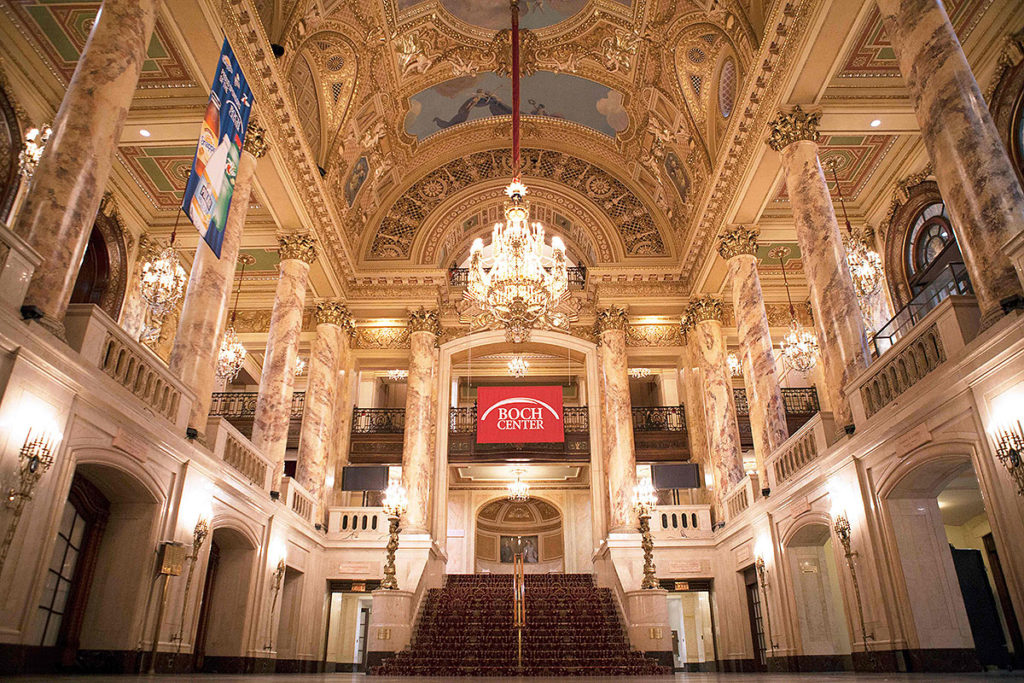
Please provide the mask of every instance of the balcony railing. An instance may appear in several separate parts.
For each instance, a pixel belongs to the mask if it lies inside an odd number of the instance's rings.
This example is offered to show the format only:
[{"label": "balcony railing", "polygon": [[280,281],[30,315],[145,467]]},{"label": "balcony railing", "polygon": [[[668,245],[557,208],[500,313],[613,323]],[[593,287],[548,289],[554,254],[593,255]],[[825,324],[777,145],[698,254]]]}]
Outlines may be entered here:
[{"label": "balcony railing", "polygon": [[651,522],[652,537],[658,540],[692,539],[709,538],[713,536],[710,505],[658,505],[653,512]]},{"label": "balcony railing", "polygon": [[[567,267],[568,285],[570,289],[581,290],[585,289],[587,270],[585,266]],[[459,287],[463,288],[468,286],[469,274],[469,268],[453,268],[448,271],[449,285],[453,287]]]},{"label": "balcony railing", "polygon": [[871,340],[872,352],[875,357],[879,357],[891,348],[940,303],[951,295],[958,295],[962,296],[973,295],[973,289],[964,262],[953,262],[942,269],[934,281],[928,285],[920,292],[876,333]]},{"label": "balcony railing", "polygon": [[[258,396],[258,392],[214,392],[212,398],[210,416],[224,417],[228,419],[249,418],[254,418]],[[293,392],[291,418],[301,418],[304,408],[305,392]]]},{"label": "balcony railing", "polygon": [[634,432],[686,432],[685,410],[683,405],[678,406],[650,407],[632,407],[632,422]]},{"label": "balcony railing", "polygon": [[[807,388],[782,388],[781,391],[789,432],[793,433],[798,430],[821,409],[815,387]],[[749,416],[749,406],[745,389],[741,388],[733,388],[741,447],[746,448],[753,448],[753,441]]]},{"label": "balcony railing", "polygon": [[[471,434],[475,435],[477,422],[477,408],[473,407],[460,407],[450,408],[449,415],[449,434]],[[563,407],[564,432],[569,433],[589,433],[589,415],[587,406],[581,407]]]},{"label": "balcony railing", "polygon": [[353,412],[352,433],[357,434],[404,434],[405,422],[405,408],[354,408]]}]

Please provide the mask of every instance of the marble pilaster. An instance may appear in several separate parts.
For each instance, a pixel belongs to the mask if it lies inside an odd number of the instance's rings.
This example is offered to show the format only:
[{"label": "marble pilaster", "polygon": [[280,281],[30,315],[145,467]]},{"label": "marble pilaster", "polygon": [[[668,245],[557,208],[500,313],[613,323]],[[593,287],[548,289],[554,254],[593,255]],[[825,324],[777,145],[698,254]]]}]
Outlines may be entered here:
[{"label": "marble pilaster", "polygon": [[1024,192],[942,2],[938,0],[877,0],[915,109],[924,142],[933,163],[934,175],[952,219],[952,225],[986,325],[1002,315],[999,300],[1018,293],[1022,289],[1004,245],[1024,230]]},{"label": "marble pilaster", "polygon": [[823,375],[837,425],[845,426],[852,423],[852,413],[843,393],[844,386],[869,365],[869,354],[861,312],[856,296],[830,194],[818,155],[818,124],[821,114],[804,112],[798,107],[790,114],[782,113],[772,122],[768,145],[780,153],[805,273],[808,283],[821,356]]},{"label": "marble pilaster", "polygon": [[43,324],[62,335],[62,322],[113,163],[117,142],[134,95],[156,19],[156,0],[104,0],[80,57],[52,126],[53,130],[27,192],[15,229],[45,260],[36,270],[25,297],[25,305],[35,305],[44,315]]},{"label": "marble pilaster", "polygon": [[764,465],[765,459],[787,439],[789,435],[781,389],[757,266],[757,229],[737,226],[722,235],[718,251],[728,265],[727,281],[731,281],[733,290],[733,302],[739,341],[739,350],[747,396],[757,470],[761,482],[768,482]]},{"label": "marble pilaster", "polygon": [[[710,465],[703,397],[703,382],[697,357],[695,338],[692,334],[692,326],[684,323],[682,331],[685,344],[681,363],[685,413],[690,449],[690,460],[699,465],[702,473],[709,471]],[[708,493],[707,489],[701,488],[701,494]]]},{"label": "marble pilaster", "polygon": [[351,326],[351,318],[346,308],[338,301],[325,301],[317,303],[315,311],[316,334],[310,355],[308,377],[301,428],[296,476],[300,483],[322,506],[325,501],[329,453],[334,442],[334,424],[336,416],[336,397],[340,387],[338,366],[343,338]]},{"label": "marble pilaster", "polygon": [[215,383],[216,365],[229,305],[238,255],[248,211],[257,159],[265,153],[262,130],[255,122],[250,121],[231,200],[219,259],[205,242],[200,240],[197,247],[169,362],[170,369],[196,394],[188,424],[201,434],[205,431]]},{"label": "marble pilaster", "polygon": [[617,307],[598,310],[596,326],[599,338],[600,373],[602,410],[602,462],[609,493],[609,532],[634,531],[636,515],[633,504],[636,473],[635,456],[626,344],[626,332],[628,320],[625,310]]},{"label": "marble pilaster", "polygon": [[333,447],[328,451],[327,485],[325,492],[325,499],[331,505],[346,505],[348,502],[340,488],[344,466],[348,464],[348,457],[350,446],[352,417],[355,400],[355,385],[356,377],[355,358],[351,346],[355,331],[354,326],[343,330],[338,350],[337,373],[335,399]]},{"label": "marble pilaster", "polygon": [[316,257],[315,241],[305,233],[279,236],[280,250],[280,272],[270,324],[258,395],[251,440],[276,465],[272,480],[274,489],[278,491],[284,468],[284,462],[294,385],[294,371],[302,326],[303,308],[310,266]]},{"label": "marble pilaster", "polygon": [[715,485],[713,500],[718,521],[724,519],[724,498],[745,475],[742,462],[735,405],[722,332],[722,306],[719,300],[709,297],[701,297],[691,302],[686,312],[687,320],[694,326],[688,334],[689,342],[695,348],[698,365],[703,382],[703,399],[708,452]]},{"label": "marble pilaster", "polygon": [[433,385],[436,381],[436,343],[440,328],[437,311],[420,309],[409,314],[410,342],[409,373],[407,380],[407,388],[402,463],[402,482],[408,497],[408,507],[405,518],[405,531],[415,533],[430,533],[430,501],[434,469],[434,459],[430,447],[433,427],[431,398],[434,394]]}]

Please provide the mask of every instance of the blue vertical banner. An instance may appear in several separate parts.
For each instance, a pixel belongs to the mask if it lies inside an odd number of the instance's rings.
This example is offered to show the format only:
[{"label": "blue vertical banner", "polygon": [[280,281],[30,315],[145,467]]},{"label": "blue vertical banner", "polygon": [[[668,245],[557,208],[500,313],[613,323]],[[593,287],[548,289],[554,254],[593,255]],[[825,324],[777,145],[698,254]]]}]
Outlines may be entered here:
[{"label": "blue vertical banner", "polygon": [[243,145],[253,102],[252,93],[226,38],[220,56],[190,175],[186,186],[182,208],[216,256],[220,258],[226,224]]}]

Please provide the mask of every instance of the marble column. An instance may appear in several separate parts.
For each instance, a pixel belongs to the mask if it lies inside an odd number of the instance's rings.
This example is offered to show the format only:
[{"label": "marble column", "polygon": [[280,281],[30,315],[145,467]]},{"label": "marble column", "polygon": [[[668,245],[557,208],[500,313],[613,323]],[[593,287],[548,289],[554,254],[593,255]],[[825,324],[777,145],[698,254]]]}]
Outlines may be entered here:
[{"label": "marble column", "polygon": [[63,319],[112,166],[118,140],[134,95],[156,18],[156,0],[104,0],[52,125],[53,130],[32,180],[14,230],[45,258],[35,272],[26,295],[25,304],[35,306],[45,315],[41,323],[63,336]]},{"label": "marble column", "polygon": [[170,369],[196,394],[188,424],[202,435],[205,431],[215,384],[216,365],[233,287],[237,260],[250,200],[257,159],[267,152],[263,129],[254,121],[250,121],[236,178],[219,259],[202,239],[198,243],[169,362]]},{"label": "marble column", "polygon": [[780,153],[805,273],[808,282],[821,356],[823,375],[837,425],[842,427],[853,423],[852,413],[843,393],[844,387],[868,366],[870,359],[862,317],[853,285],[828,187],[818,156],[819,122],[820,114],[803,112],[799,106],[790,114],[782,113],[772,122],[768,145]]},{"label": "marble column", "polygon": [[[703,383],[697,358],[697,352],[692,327],[684,323],[682,327],[682,335],[684,343],[683,356],[681,361],[684,398],[684,406],[690,453],[690,461],[696,463],[700,468],[702,476],[710,468],[703,398]],[[700,492],[703,500],[707,500],[709,492],[702,479]]]},{"label": "marble column", "polygon": [[356,391],[356,377],[355,358],[352,348],[355,338],[355,329],[353,325],[343,329],[338,351],[337,376],[335,392],[335,402],[333,446],[329,451],[327,482],[325,497],[329,505],[347,505],[340,487],[344,468],[348,463],[351,435],[351,428]]},{"label": "marble column", "polygon": [[308,377],[301,428],[296,476],[299,482],[322,506],[325,501],[329,454],[334,444],[334,425],[336,414],[336,399],[339,388],[339,371],[338,364],[344,337],[353,323],[346,307],[337,301],[317,302],[314,314],[317,325],[309,363]]},{"label": "marble column", "polygon": [[414,533],[430,533],[430,505],[434,468],[434,458],[430,450],[431,434],[433,428],[431,398],[434,394],[432,386],[436,379],[435,364],[436,352],[435,348],[440,329],[439,317],[437,311],[421,309],[410,313],[408,326],[410,342],[409,371],[408,375],[402,462],[402,483],[407,492],[408,504],[404,525],[407,531]]},{"label": "marble column", "polygon": [[745,475],[742,462],[736,411],[722,330],[722,305],[720,301],[711,297],[700,297],[690,303],[686,315],[689,324],[693,326],[688,335],[695,347],[697,360],[704,386],[703,397],[708,450],[715,486],[713,498],[718,521],[724,519],[724,501],[726,496]]},{"label": "marble column", "polygon": [[596,329],[599,337],[599,348],[602,413],[602,464],[609,493],[609,532],[621,532],[634,531],[636,527],[636,514],[633,503],[636,474],[635,456],[626,346],[627,315],[625,309],[613,307],[597,311]]},{"label": "marble column", "polygon": [[941,1],[937,0],[876,0],[878,4],[912,100],[926,148],[933,163],[934,175],[952,219],[953,228],[986,325],[1003,315],[998,301],[1022,290],[1004,245],[1024,230],[1024,193],[988,108]]},{"label": "marble column", "polygon": [[270,324],[252,432],[252,442],[276,465],[272,481],[275,490],[279,490],[283,472],[294,385],[294,371],[302,325],[304,300],[310,266],[317,256],[314,239],[306,234],[280,235],[280,274]]},{"label": "marble column", "polygon": [[732,281],[733,301],[739,341],[739,350],[747,396],[758,478],[767,486],[765,459],[787,439],[789,435],[781,389],[757,266],[758,228],[736,226],[722,234],[719,245],[719,253],[728,263],[727,281]]}]

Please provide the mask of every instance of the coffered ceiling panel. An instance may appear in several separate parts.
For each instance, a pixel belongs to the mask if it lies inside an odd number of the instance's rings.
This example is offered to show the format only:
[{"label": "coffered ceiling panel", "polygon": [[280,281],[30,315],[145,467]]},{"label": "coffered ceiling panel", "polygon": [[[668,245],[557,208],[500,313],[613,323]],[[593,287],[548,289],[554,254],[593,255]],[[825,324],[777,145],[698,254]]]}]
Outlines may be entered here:
[{"label": "coffered ceiling panel", "polygon": [[[830,192],[836,193],[835,182],[827,164],[834,162],[836,166],[836,173],[845,200],[852,202],[857,200],[861,192],[897,139],[897,136],[875,135],[823,135],[819,143],[819,154]],[[774,202],[788,202],[788,192],[783,178]]]}]

